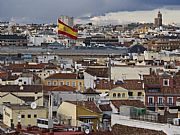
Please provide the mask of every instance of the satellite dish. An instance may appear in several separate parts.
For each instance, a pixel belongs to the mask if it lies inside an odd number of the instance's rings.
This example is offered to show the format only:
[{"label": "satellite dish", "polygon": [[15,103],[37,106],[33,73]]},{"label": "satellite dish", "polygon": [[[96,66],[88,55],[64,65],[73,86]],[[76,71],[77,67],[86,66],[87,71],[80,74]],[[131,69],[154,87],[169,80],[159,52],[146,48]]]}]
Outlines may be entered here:
[{"label": "satellite dish", "polygon": [[85,132],[85,134],[89,134],[90,133],[89,129],[86,129]]},{"label": "satellite dish", "polygon": [[37,105],[36,102],[32,102],[31,104],[31,108],[34,109],[36,109]]}]

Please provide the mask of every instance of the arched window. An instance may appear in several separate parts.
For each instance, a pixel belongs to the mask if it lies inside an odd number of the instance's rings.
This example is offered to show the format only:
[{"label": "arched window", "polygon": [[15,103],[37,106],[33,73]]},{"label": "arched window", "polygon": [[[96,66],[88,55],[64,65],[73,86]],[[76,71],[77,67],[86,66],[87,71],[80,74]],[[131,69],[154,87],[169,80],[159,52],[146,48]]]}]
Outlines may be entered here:
[{"label": "arched window", "polygon": [[125,93],[123,93],[122,95],[123,99],[125,97]]},{"label": "arched window", "polygon": [[113,97],[116,97],[116,93],[113,93]]},{"label": "arched window", "polygon": [[120,98],[121,97],[121,93],[118,93],[118,97]]}]

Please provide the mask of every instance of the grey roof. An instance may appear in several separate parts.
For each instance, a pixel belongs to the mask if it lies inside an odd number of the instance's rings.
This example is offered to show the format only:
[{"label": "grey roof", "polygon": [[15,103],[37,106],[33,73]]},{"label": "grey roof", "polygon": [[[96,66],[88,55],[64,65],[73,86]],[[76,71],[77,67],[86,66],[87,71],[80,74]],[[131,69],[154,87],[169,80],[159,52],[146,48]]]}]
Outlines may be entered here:
[{"label": "grey roof", "polygon": [[27,39],[27,37],[26,36],[12,35],[0,35],[0,40],[11,39]]}]

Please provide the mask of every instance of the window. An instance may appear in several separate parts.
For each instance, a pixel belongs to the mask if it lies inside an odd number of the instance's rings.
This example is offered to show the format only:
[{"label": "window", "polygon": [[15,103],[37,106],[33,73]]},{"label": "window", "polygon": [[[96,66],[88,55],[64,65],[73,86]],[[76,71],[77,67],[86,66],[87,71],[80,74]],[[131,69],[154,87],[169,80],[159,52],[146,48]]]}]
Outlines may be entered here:
[{"label": "window", "polygon": [[163,97],[158,97],[158,104],[163,104]]},{"label": "window", "polygon": [[118,97],[120,98],[121,97],[121,93],[118,93]]},{"label": "window", "polygon": [[66,85],[69,86],[69,82],[66,82]]},{"label": "window", "polygon": [[125,93],[123,93],[122,95],[123,99],[125,97]]},{"label": "window", "polygon": [[169,86],[169,79],[163,79],[163,86]]},{"label": "window", "polygon": [[116,93],[113,93],[113,97],[116,97]]},{"label": "window", "polygon": [[25,118],[25,115],[21,115],[21,118]]},{"label": "window", "polygon": [[48,86],[51,86],[51,82],[48,82]]},{"label": "window", "polygon": [[22,82],[22,79],[20,79],[19,82]]},{"label": "window", "polygon": [[76,86],[75,82],[72,82],[72,87],[75,87]]},{"label": "window", "polygon": [[24,85],[26,85],[26,82],[24,82]]},{"label": "window", "polygon": [[37,114],[34,114],[34,118],[37,118]]},{"label": "window", "polygon": [[109,96],[109,93],[108,92],[104,92],[108,95],[106,96]]},{"label": "window", "polygon": [[64,85],[64,83],[62,82],[60,82],[60,86]]},{"label": "window", "polygon": [[54,86],[58,85],[57,84],[57,82],[54,82]]},{"label": "window", "polygon": [[133,96],[133,92],[128,92],[129,97],[130,96]]},{"label": "window", "polygon": [[155,93],[160,92],[160,89],[158,88],[154,88],[152,89],[148,89],[147,92],[151,93]]},{"label": "window", "polygon": [[142,96],[142,92],[138,92],[138,96]]},{"label": "window", "polygon": [[168,97],[167,100],[168,105],[169,104],[173,104],[173,97]]},{"label": "window", "polygon": [[82,86],[82,82],[79,82],[79,86]]},{"label": "window", "polygon": [[86,119],[85,122],[86,123],[90,123],[92,121],[90,119]]},{"label": "window", "polygon": [[31,116],[32,115],[28,114],[28,118],[31,118]]},{"label": "window", "polygon": [[148,97],[148,102],[149,104],[153,104],[154,102],[154,97]]}]

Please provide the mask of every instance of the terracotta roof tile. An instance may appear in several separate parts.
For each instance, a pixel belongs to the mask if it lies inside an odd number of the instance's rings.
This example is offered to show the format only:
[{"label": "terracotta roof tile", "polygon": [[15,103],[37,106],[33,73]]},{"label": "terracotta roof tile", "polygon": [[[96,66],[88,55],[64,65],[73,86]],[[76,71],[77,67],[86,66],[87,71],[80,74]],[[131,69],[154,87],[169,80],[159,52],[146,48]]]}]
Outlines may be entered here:
[{"label": "terracotta roof tile", "polygon": [[99,77],[108,78],[108,68],[88,68],[84,71],[87,73],[93,76]]},{"label": "terracotta roof tile", "polygon": [[0,78],[6,78],[8,75],[8,73],[3,71],[1,71],[0,74]]},{"label": "terracotta roof tile", "polygon": [[143,84],[141,80],[124,80],[124,83],[120,85],[118,85],[128,90],[143,90]]},{"label": "terracotta roof tile", "polygon": [[29,64],[26,63],[22,64],[9,64],[11,65],[7,66],[7,69],[13,70],[14,69],[41,69],[45,67],[45,65],[41,64]]},{"label": "terracotta roof tile", "polygon": [[44,86],[43,90],[46,92],[47,91],[74,91],[77,89],[73,87],[70,86],[64,85],[62,86]]},{"label": "terracotta roof tile", "polygon": [[49,79],[77,79],[77,77],[78,79],[77,74],[71,73],[55,73],[57,74],[53,74],[46,78],[46,80]]},{"label": "terracotta roof tile", "polygon": [[79,106],[81,106],[92,111],[97,113],[101,113],[101,111],[98,107],[95,102],[91,101],[65,101]]},{"label": "terracotta roof tile", "polygon": [[145,107],[144,103],[139,100],[112,100],[111,103],[117,108],[118,108],[123,105],[130,106],[132,106],[140,108],[145,108]]},{"label": "terracotta roof tile", "polygon": [[112,107],[111,109],[110,104],[101,104],[103,105],[99,105],[99,107],[101,110],[102,111],[112,111]]},{"label": "terracotta roof tile", "polygon": [[164,132],[160,131],[153,130],[141,128],[127,126],[118,124],[114,124],[116,125],[113,125],[111,133],[113,134],[111,135],[119,135],[119,133],[123,133],[123,135],[166,135]]},{"label": "terracotta roof tile", "polygon": [[43,89],[42,85],[23,85],[22,88],[24,89],[21,89],[21,86],[17,85],[0,85],[0,92],[42,92],[42,87]]},{"label": "terracotta roof tile", "polygon": [[96,87],[94,88],[97,89],[103,89],[108,90],[106,89],[110,90],[114,88],[119,87],[117,86],[112,82],[114,81],[109,81],[105,79],[100,79],[102,80],[99,79],[97,80],[95,80]]},{"label": "terracotta roof tile", "polygon": [[97,91],[91,88],[89,88],[85,90],[82,94],[97,94],[97,95],[101,93],[95,92]]}]

